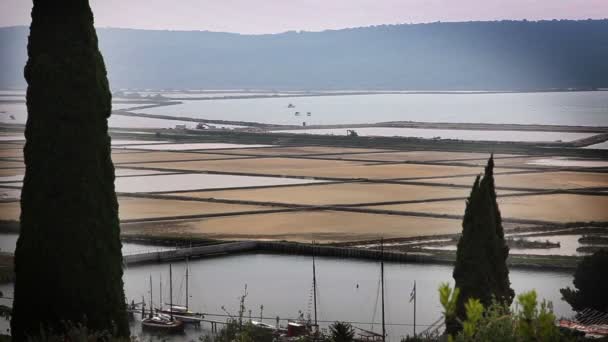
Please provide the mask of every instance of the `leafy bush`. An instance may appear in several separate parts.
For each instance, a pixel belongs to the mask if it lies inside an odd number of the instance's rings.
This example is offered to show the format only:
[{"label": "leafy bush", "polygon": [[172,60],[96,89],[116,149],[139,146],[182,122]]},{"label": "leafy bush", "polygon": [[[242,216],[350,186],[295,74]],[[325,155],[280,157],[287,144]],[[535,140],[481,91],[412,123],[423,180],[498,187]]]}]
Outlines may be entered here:
[{"label": "leafy bush", "polygon": [[574,341],[574,338],[562,334],[555,324],[556,318],[552,311],[552,305],[546,301],[538,302],[537,295],[534,290],[517,295],[516,310],[511,310],[509,306],[502,302],[493,301],[491,305],[485,307],[477,298],[469,298],[465,304],[466,318],[462,321],[455,317],[454,306],[458,299],[459,292],[457,288],[453,290],[446,284],[442,284],[439,290],[441,303],[444,308],[444,314],[448,323],[455,318],[464,329],[455,335],[448,336],[448,341],[461,342],[488,341],[506,342],[533,341]]}]

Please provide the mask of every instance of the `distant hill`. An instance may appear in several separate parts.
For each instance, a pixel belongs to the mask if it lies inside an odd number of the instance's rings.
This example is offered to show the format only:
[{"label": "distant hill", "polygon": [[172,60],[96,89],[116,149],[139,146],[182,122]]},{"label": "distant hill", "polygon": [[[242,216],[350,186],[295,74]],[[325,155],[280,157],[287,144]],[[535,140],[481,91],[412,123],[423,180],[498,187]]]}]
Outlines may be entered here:
[{"label": "distant hill", "polygon": [[[246,35],[200,31],[166,31],[98,28],[101,51],[104,55],[112,88],[195,88],[218,89],[232,88],[301,89],[405,89],[428,90],[523,90],[557,88],[608,88],[608,20],[563,21],[513,21],[415,24],[411,25],[389,25],[317,32],[291,32],[267,35]],[[0,29],[0,87],[24,86],[22,71],[25,62],[28,27],[8,27]]]}]

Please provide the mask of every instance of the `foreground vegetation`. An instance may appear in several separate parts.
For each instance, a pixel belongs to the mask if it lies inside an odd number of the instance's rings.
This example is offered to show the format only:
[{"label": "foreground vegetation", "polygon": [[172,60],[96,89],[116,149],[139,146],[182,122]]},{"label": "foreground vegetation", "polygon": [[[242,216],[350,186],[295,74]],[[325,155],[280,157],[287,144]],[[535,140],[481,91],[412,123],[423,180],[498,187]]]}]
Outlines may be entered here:
[{"label": "foreground vegetation", "polygon": [[111,97],[103,59],[99,50],[91,11],[88,0],[64,0],[53,2],[34,0],[28,47],[28,60],[25,69],[28,117],[25,134],[24,160],[26,166],[21,197],[20,235],[15,252],[15,279],[13,309],[11,324],[13,341],[25,341],[27,336],[41,336],[45,331],[60,332],[66,329],[65,322],[81,323],[93,331],[112,331],[117,336],[128,337],[129,333],[122,279],[123,274],[117,200],[114,188],[114,169],[111,158],[111,145],[107,130],[107,120],[111,112]]}]

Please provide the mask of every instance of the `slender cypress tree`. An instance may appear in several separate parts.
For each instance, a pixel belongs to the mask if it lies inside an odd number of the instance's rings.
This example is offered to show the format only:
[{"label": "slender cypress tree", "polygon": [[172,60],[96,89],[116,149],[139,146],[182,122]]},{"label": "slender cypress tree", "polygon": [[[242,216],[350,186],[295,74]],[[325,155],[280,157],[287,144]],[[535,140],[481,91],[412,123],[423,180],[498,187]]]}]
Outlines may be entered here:
[{"label": "slender cypress tree", "polygon": [[28,48],[28,60],[25,70],[28,116],[26,127],[26,144],[24,150],[26,169],[21,200],[20,234],[15,254],[15,271],[16,275],[13,312],[11,324],[13,341],[25,341],[27,336],[36,336],[42,331],[60,333],[66,328],[65,322],[84,325],[94,331],[108,330],[119,336],[128,336],[129,332],[123,289],[121,243],[119,237],[118,205],[114,188],[114,169],[111,159],[110,139],[107,133],[107,120],[111,111],[111,98],[103,58],[99,51],[92,13],[87,0],[62,0],[54,1],[34,0]]},{"label": "slender cypress tree", "polygon": [[[465,319],[464,305],[469,298],[479,299],[486,307],[491,304],[493,299],[510,305],[513,299],[514,293],[510,287],[509,272],[506,263],[509,249],[505,242],[500,213],[496,199],[493,174],[494,161],[492,155],[487,164],[483,178],[477,177],[467,201],[463,222],[463,231],[458,243],[455,267],[453,273],[456,287],[460,289],[460,295],[457,302],[456,314],[461,319]],[[448,333],[460,329],[455,322],[448,322]]]}]

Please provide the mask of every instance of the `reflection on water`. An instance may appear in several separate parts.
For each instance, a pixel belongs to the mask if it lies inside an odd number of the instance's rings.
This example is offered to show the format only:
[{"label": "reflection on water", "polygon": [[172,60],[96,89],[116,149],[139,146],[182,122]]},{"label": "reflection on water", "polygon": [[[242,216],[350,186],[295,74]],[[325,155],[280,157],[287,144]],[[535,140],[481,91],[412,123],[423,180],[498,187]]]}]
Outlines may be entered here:
[{"label": "reflection on water", "polygon": [[[117,192],[150,192],[173,191],[187,190],[210,189],[261,186],[293,184],[303,184],[320,182],[315,180],[277,177],[268,177],[246,176],[207,174],[174,174],[172,175],[158,175],[140,176],[116,178],[115,185]],[[170,162],[166,165],[170,168]]]},{"label": "reflection on water", "polygon": [[[399,121],[490,123],[542,124],[608,126],[608,91],[597,92],[564,92],[481,94],[477,93],[455,94],[385,94],[311,97],[192,101],[183,101],[183,104],[138,110],[143,113],[187,116],[220,120],[251,121],[269,123],[301,125],[304,120],[308,125],[325,124],[352,124]],[[300,113],[311,112],[311,117],[294,116],[296,110]],[[287,108],[291,102],[297,108]]]},{"label": "reflection on water", "polygon": [[[312,312],[311,292],[312,288],[311,257],[262,254],[242,254],[230,256],[190,261],[190,306],[194,311],[223,314],[222,305],[231,315],[238,311],[238,300],[246,283],[248,294],[246,300],[247,310],[252,310],[252,316],[260,316],[260,306],[264,305],[263,314],[267,323],[274,324],[277,315],[283,319],[297,317],[299,310],[306,315]],[[379,262],[332,258],[318,258],[317,267],[318,295],[318,316],[321,321],[345,320],[367,323],[380,322],[379,287]],[[437,288],[441,282],[452,282],[452,267],[443,265],[401,264],[387,263],[385,268],[386,316],[388,333],[393,341],[412,331],[413,307],[409,302],[409,296],[414,279],[417,283],[417,314],[418,332],[441,316],[441,308],[438,301]],[[559,288],[571,286],[572,278],[569,274],[541,271],[512,270],[510,276],[515,293],[536,288],[540,298],[552,300],[557,316],[570,316],[572,312],[567,304],[560,300]],[[154,303],[159,301],[159,281],[162,274],[163,282],[163,301],[168,301],[168,264],[150,264],[126,268],[124,277],[126,298],[130,300],[140,301],[143,295],[148,301],[149,275],[153,277]],[[174,262],[173,267],[173,285],[174,301],[183,304],[185,300],[185,262]],[[189,328],[186,336],[176,340],[187,341],[203,333]],[[137,322],[132,327],[132,333],[139,334],[140,328]],[[10,292],[10,285],[1,285],[0,290]],[[370,324],[357,324],[362,328],[371,329]],[[207,325],[202,325],[206,332],[211,328]],[[379,325],[375,324],[373,328],[378,331]],[[321,327],[326,327],[327,323],[323,322]],[[207,316],[212,319],[224,318]]]},{"label": "reflection on water", "polygon": [[251,148],[267,147],[271,147],[274,145],[250,144],[242,144],[220,143],[184,143],[180,144],[173,144],[151,145],[136,145],[125,147],[128,148],[155,150],[179,151],[188,150],[199,150],[228,149]]},{"label": "reflection on water", "polygon": [[578,167],[608,167],[608,161],[590,160],[580,160],[564,158],[556,157],[554,158],[549,158],[537,159],[527,162],[527,164],[535,165],[550,166]]}]

